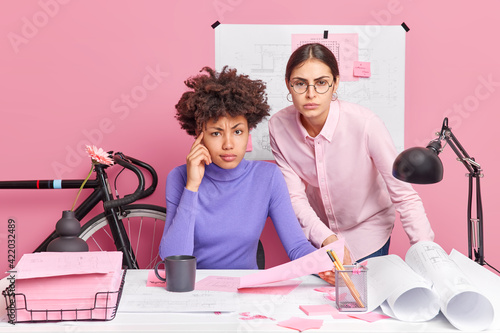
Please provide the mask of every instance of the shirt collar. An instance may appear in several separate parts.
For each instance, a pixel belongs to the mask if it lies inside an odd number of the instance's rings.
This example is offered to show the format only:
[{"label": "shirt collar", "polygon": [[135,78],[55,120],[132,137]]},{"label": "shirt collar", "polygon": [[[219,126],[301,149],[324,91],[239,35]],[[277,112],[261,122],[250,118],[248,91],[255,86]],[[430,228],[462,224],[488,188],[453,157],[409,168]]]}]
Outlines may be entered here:
[{"label": "shirt collar", "polygon": [[[330,142],[331,142],[337,125],[339,120],[340,114],[340,105],[339,107],[340,102],[337,100],[331,102],[329,111],[328,116],[324,125],[321,131],[318,135],[323,137]],[[310,138],[314,140],[314,138],[310,136],[305,128],[302,124],[300,118],[300,114],[297,110],[296,115],[296,119],[298,127],[302,137],[306,140]]]},{"label": "shirt collar", "polygon": [[242,159],[240,163],[235,168],[231,169],[224,169],[220,167],[213,163],[205,167],[205,175],[212,179],[219,181],[230,181],[238,178],[245,173],[249,164],[248,160]]}]

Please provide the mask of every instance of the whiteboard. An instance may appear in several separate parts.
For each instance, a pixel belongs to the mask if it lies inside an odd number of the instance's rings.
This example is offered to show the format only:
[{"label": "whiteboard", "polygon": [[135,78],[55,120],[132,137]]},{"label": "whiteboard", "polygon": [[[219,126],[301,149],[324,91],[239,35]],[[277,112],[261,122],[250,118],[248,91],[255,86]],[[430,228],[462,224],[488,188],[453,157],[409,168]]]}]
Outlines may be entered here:
[{"label": "whiteboard", "polygon": [[[398,151],[402,151],[404,146],[404,103],[405,31],[402,26],[361,25],[344,26],[334,25],[329,26],[317,25],[268,25],[222,24],[215,28],[215,69],[219,71],[226,65],[237,69],[238,73],[248,75],[252,79],[259,79],[265,82],[267,86],[268,102],[271,108],[271,115],[290,105],[286,98],[288,93],[285,83],[285,67],[293,48],[292,41],[298,35],[313,34],[322,38],[337,34],[356,34],[358,46],[357,53],[358,61],[370,62],[371,76],[366,78],[358,78],[354,81],[341,79],[338,90],[339,99],[358,104],[370,109],[383,120],[390,133]],[[246,159],[274,160],[270,147],[267,118],[251,132],[252,150],[246,153]]]}]

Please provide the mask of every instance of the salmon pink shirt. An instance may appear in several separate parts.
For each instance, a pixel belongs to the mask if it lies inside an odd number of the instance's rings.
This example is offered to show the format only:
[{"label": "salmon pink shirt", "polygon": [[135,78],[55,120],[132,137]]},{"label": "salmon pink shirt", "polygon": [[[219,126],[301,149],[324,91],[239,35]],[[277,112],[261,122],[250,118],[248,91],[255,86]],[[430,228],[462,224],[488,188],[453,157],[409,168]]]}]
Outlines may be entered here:
[{"label": "salmon pink shirt", "polygon": [[301,123],[299,113],[293,105],[281,110],[270,118],[269,125],[271,147],[277,163],[285,178],[290,194],[293,207],[306,236],[318,249],[326,238],[333,234],[344,237],[354,259],[359,259],[380,249],[389,238],[394,227],[396,210],[400,215],[400,219],[411,244],[425,240],[434,240],[434,235],[427,217],[421,200],[410,184],[402,182],[392,176],[392,166],[397,154],[393,141],[381,119],[371,111],[361,106],[343,101],[337,100],[331,103],[328,117],[322,130],[316,137],[310,137]]}]

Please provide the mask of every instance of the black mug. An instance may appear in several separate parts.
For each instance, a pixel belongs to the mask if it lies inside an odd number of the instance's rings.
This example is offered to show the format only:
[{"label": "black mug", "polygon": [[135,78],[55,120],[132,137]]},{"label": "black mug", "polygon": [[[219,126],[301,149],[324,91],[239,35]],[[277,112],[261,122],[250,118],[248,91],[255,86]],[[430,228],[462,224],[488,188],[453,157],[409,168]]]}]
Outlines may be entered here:
[{"label": "black mug", "polygon": [[[155,267],[155,273],[158,279],[162,281],[166,281],[166,290],[174,292],[188,292],[194,290],[196,274],[196,257],[188,255],[176,255],[167,257],[162,261],[158,262]],[[158,266],[163,263],[165,267],[165,278],[161,277],[158,272]]]}]

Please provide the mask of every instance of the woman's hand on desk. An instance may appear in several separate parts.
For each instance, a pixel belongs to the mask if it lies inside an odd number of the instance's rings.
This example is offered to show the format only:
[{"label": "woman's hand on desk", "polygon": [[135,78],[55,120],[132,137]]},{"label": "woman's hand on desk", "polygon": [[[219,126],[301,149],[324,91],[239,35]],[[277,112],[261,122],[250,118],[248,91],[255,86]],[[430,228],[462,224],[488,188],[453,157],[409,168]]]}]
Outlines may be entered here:
[{"label": "woman's hand on desk", "polygon": [[327,271],[318,273],[318,275],[319,277],[327,282],[332,285],[335,285],[335,274],[334,270],[330,271]]}]

